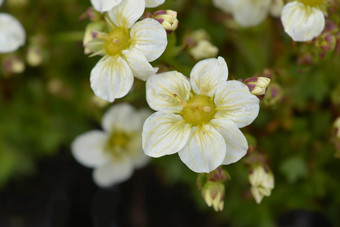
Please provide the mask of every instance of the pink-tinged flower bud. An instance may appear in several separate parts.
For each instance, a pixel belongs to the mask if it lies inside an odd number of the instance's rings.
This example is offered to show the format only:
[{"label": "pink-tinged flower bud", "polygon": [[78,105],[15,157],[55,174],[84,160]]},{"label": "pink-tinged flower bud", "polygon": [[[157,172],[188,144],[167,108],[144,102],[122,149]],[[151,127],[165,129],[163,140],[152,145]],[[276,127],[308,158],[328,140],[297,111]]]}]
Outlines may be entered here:
[{"label": "pink-tinged flower bud", "polygon": [[10,74],[17,74],[21,73],[25,70],[25,66],[24,62],[19,56],[15,55],[10,55],[6,57],[3,62],[3,68],[5,72],[5,73]]},{"label": "pink-tinged flower bud", "polygon": [[201,189],[201,193],[203,198],[209,207],[213,207],[215,211],[222,211],[224,206],[225,186],[224,184],[227,179],[231,179],[229,173],[225,171],[222,167],[218,167],[217,169],[209,173],[201,173],[198,175],[197,182],[197,186],[200,191]]},{"label": "pink-tinged flower bud", "polygon": [[244,83],[247,85],[251,93],[257,96],[264,96],[266,93],[268,87],[271,80],[269,78],[265,77],[264,77],[258,76],[260,77],[251,77],[246,79]]},{"label": "pink-tinged flower bud", "polygon": [[179,22],[177,18],[177,13],[176,11],[168,10],[158,10],[160,11],[156,11],[153,15],[153,18],[160,22],[164,29],[169,33],[173,32],[174,31],[178,28]]},{"label": "pink-tinged flower bud", "polygon": [[318,48],[324,53],[326,53],[335,49],[337,41],[335,35],[328,33],[324,33],[316,40],[315,45]]},{"label": "pink-tinged flower bud", "polygon": [[102,31],[105,27],[106,25],[104,21],[96,21],[98,22],[93,22],[88,24],[85,30],[85,33],[83,39],[84,52],[85,54],[89,54],[97,51],[101,49],[102,47],[101,43],[96,42],[94,39],[98,38],[99,34],[101,34],[100,31]]},{"label": "pink-tinged flower bud", "polygon": [[266,93],[263,100],[265,105],[269,106],[273,106],[280,102],[282,100],[283,96],[283,91],[281,87],[277,84],[270,84]]},{"label": "pink-tinged flower bud", "polygon": [[267,166],[265,167],[259,163],[252,168],[250,173],[248,177],[249,183],[251,184],[251,188],[250,190],[254,198],[258,204],[261,203],[262,199],[266,196],[270,196],[271,192],[274,187],[274,176]]}]

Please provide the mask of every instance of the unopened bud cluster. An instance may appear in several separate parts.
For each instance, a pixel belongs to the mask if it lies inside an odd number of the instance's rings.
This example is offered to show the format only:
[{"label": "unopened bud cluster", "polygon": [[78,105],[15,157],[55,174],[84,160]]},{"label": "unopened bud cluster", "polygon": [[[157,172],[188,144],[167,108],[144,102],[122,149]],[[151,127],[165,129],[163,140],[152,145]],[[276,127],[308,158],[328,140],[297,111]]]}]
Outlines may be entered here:
[{"label": "unopened bud cluster", "polygon": [[174,31],[178,28],[179,22],[177,18],[177,12],[172,10],[159,10],[154,13],[152,17],[161,23],[161,24],[165,30],[169,33],[173,32]]},{"label": "unopened bud cluster", "polygon": [[250,190],[254,198],[258,204],[261,203],[262,199],[266,196],[270,196],[271,192],[274,187],[274,176],[267,166],[266,168],[261,164],[256,164],[252,169],[250,173],[248,178],[251,185],[251,189]]},{"label": "unopened bud cluster", "polygon": [[269,85],[271,80],[269,78],[265,77],[258,76],[260,77],[251,77],[246,79],[244,83],[247,85],[251,93],[257,96],[264,96],[266,93],[268,86]]}]

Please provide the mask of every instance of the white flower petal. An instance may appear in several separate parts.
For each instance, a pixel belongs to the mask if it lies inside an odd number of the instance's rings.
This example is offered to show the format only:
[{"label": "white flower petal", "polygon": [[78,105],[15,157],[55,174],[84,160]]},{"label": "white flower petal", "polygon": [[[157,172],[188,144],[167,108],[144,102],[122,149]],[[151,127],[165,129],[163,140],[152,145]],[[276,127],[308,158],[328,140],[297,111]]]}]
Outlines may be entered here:
[{"label": "white flower petal", "polygon": [[150,64],[142,53],[136,50],[125,50],[122,52],[129,65],[130,66],[135,77],[141,80],[145,81],[152,75],[156,74],[157,70],[153,68],[151,64]]},{"label": "white flower petal", "polygon": [[180,73],[175,71],[158,74],[152,76],[147,80],[146,87],[146,98],[148,103],[151,108],[157,111],[161,111],[180,112],[183,108],[180,102],[184,102],[189,99],[190,91],[190,84],[187,78]]},{"label": "white flower petal", "polygon": [[0,13],[0,53],[7,53],[12,52],[16,50],[25,43],[26,36],[24,28],[18,20],[12,16],[6,13]]},{"label": "white flower petal", "polygon": [[236,21],[241,25],[246,27],[247,26],[254,26],[259,24],[265,19],[268,14],[269,8],[272,0],[251,0],[253,1],[245,0],[238,0],[236,4],[234,4],[233,10],[233,14],[235,21]]},{"label": "white flower petal", "polygon": [[223,118],[227,118],[233,121],[238,128],[244,127],[252,123],[256,118],[258,114],[259,110],[259,99],[255,96],[251,94],[248,87],[244,84],[238,81],[227,81],[220,84],[216,92],[214,101],[217,107],[217,111],[215,115]]},{"label": "white flower petal", "polygon": [[156,112],[147,119],[144,124],[142,136],[143,145],[143,149],[146,155],[153,157],[161,157],[161,156],[173,154],[177,152],[182,149],[187,142],[190,132],[190,125],[186,123],[180,115],[176,115],[171,113],[166,113]]},{"label": "white flower petal", "polygon": [[226,144],[224,139],[222,135],[215,129],[211,126],[206,124],[205,125],[192,127],[191,133],[188,142],[183,149],[178,152],[180,159],[193,171],[199,173],[203,172],[208,173],[214,170],[221,165],[225,157],[226,151]]},{"label": "white flower petal", "polygon": [[281,18],[282,23],[284,27],[285,32],[290,36],[291,36],[294,41],[309,41],[320,34],[324,28],[325,24],[325,20],[322,11],[317,8],[307,6],[300,2],[295,1],[289,3],[285,5],[282,11]]},{"label": "white flower petal", "polygon": [[101,98],[106,100],[112,102],[117,98],[121,98],[127,94],[131,88],[134,80],[132,72],[128,64],[123,58],[119,56],[113,57],[105,57],[100,60],[92,70],[90,78],[91,86],[95,94]]},{"label": "white flower petal", "polygon": [[78,162],[87,167],[96,167],[101,165],[107,161],[109,157],[105,152],[104,149],[105,144],[108,138],[107,134],[101,131],[95,130],[79,135],[72,143],[71,147],[72,153],[74,157]]},{"label": "white flower petal", "polygon": [[106,12],[110,10],[114,7],[121,3],[123,1],[121,0],[91,0],[91,2],[93,6],[95,9],[96,10],[100,12]]},{"label": "white flower petal", "polygon": [[212,125],[218,132],[222,134],[225,140],[226,144],[226,154],[224,159],[223,164],[224,165],[230,164],[236,162],[242,158],[247,152],[248,148],[248,144],[246,139],[244,135],[242,133],[231,120],[223,118],[218,118],[220,119],[214,119],[210,121]]},{"label": "white flower petal", "polygon": [[138,115],[136,110],[130,105],[125,103],[120,103],[122,104],[117,104],[112,106],[104,115],[102,119],[102,126],[106,132],[111,132],[112,130],[116,131],[129,132],[141,131],[142,120]]},{"label": "white flower petal", "polygon": [[94,170],[93,175],[94,180],[96,184],[102,187],[108,187],[122,182],[125,181],[131,177],[133,173],[133,167],[132,162],[130,159],[126,158],[122,158],[122,159],[115,161],[107,162],[106,164],[99,167]]},{"label": "white flower petal", "polygon": [[145,0],[146,8],[152,8],[157,7],[165,2],[165,0]]},{"label": "white flower petal", "polygon": [[216,58],[218,59],[214,58],[203,60],[197,63],[192,70],[190,76],[190,82],[192,86],[193,91],[197,94],[203,94],[212,97],[217,89],[218,84],[227,80],[228,76],[228,69],[225,60],[221,57]]},{"label": "white flower petal", "polygon": [[145,1],[143,0],[124,0],[123,2],[108,12],[109,17],[116,26],[121,27],[126,27],[131,28],[132,25],[142,16],[145,9]]},{"label": "white flower petal", "polygon": [[143,53],[146,58],[149,62],[153,61],[160,57],[166,48],[167,44],[167,35],[165,30],[159,22],[151,18],[147,18],[143,20],[136,23],[131,29],[130,34],[132,42],[131,46],[136,49]]}]

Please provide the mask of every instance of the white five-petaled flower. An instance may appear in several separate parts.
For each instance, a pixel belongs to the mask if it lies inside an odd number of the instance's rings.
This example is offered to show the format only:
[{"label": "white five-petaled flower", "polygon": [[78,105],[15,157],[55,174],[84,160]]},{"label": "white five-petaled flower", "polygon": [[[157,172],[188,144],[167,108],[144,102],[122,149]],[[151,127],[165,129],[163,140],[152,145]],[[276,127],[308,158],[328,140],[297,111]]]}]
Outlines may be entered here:
[{"label": "white five-petaled flower", "polygon": [[324,28],[325,24],[325,19],[323,14],[319,7],[323,4],[324,0],[300,0],[291,2],[285,5],[282,11],[281,18],[282,23],[285,31],[294,41],[309,41],[321,34]]},{"label": "white five-petaled flower", "polygon": [[103,117],[102,124],[104,131],[96,130],[92,130],[77,137],[72,144],[72,152],[75,159],[80,163],[87,167],[94,168],[93,177],[96,184],[102,187],[107,187],[124,181],[131,177],[134,169],[135,168],[143,167],[148,161],[148,157],[143,153],[141,145],[141,133],[144,120],[151,114],[146,110],[135,111],[129,104],[117,104],[110,108]]},{"label": "white five-petaled flower", "polygon": [[[0,13],[0,53],[7,53],[12,52],[16,50],[25,43],[26,36],[25,31],[23,27],[19,21],[11,15],[6,13]],[[0,6],[2,5],[3,1],[0,1]]]},{"label": "white five-petaled flower", "polygon": [[[122,2],[127,0],[91,0],[91,2],[93,6],[97,11],[101,12],[105,12],[109,11],[113,8],[121,3]],[[149,8],[153,8],[158,6],[164,3],[166,1],[164,0],[145,0],[145,7]]]},{"label": "white five-petaled flower", "polygon": [[259,110],[259,101],[257,97],[251,94],[247,86],[239,81],[227,81],[228,75],[227,65],[223,57],[199,61],[191,71],[190,81],[180,73],[175,71],[154,75],[149,78],[146,84],[146,95],[149,106],[157,112],[151,115],[145,122],[142,135],[144,152],[151,157],[158,157],[178,153],[182,161],[192,170],[196,172],[211,172],[219,166],[236,162],[245,155],[248,147],[247,141],[239,128],[249,125],[257,117]]},{"label": "white five-petaled flower", "polygon": [[91,72],[90,83],[95,94],[103,99],[113,102],[115,98],[120,98],[126,95],[131,88],[134,80],[134,76],[139,79],[145,80],[156,71],[149,62],[153,61],[159,57],[165,50],[167,43],[167,37],[166,32],[159,22],[153,19],[149,18],[144,19],[136,23],[143,13],[145,4],[144,0],[124,0],[123,2],[109,11],[107,20],[109,29],[108,33],[96,33],[95,38],[85,45],[96,53],[93,55],[105,55],[96,65]]},{"label": "white five-petaled flower", "polygon": [[227,13],[231,13],[233,16],[236,22],[245,27],[259,25],[267,16],[269,12],[272,16],[279,17],[283,6],[283,0],[213,0],[214,5],[222,10]]}]

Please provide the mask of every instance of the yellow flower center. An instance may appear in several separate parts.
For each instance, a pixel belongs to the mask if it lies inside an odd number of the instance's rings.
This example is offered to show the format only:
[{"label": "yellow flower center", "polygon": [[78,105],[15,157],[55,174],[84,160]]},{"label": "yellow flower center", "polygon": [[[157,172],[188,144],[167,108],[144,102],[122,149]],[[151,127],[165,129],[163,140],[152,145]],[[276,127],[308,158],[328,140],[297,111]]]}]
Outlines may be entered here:
[{"label": "yellow flower center", "polygon": [[105,146],[105,151],[107,152],[115,158],[117,159],[121,157],[122,155],[127,154],[127,153],[129,149],[129,143],[133,135],[125,132],[118,131],[114,131],[109,137],[109,138]]},{"label": "yellow flower center", "polygon": [[130,45],[130,35],[128,29],[119,27],[113,30],[101,38],[105,40],[104,47],[107,55],[115,56],[116,55],[121,54],[122,50],[128,49]]},{"label": "yellow flower center", "polygon": [[301,2],[306,5],[313,6],[311,7],[316,7],[321,6],[324,2],[324,0],[298,0]]},{"label": "yellow flower center", "polygon": [[190,124],[195,125],[200,125],[204,123],[208,123],[214,116],[216,111],[216,106],[213,101],[213,99],[207,96],[201,95],[196,95],[188,100],[183,108],[182,113],[182,115],[185,121]]}]

